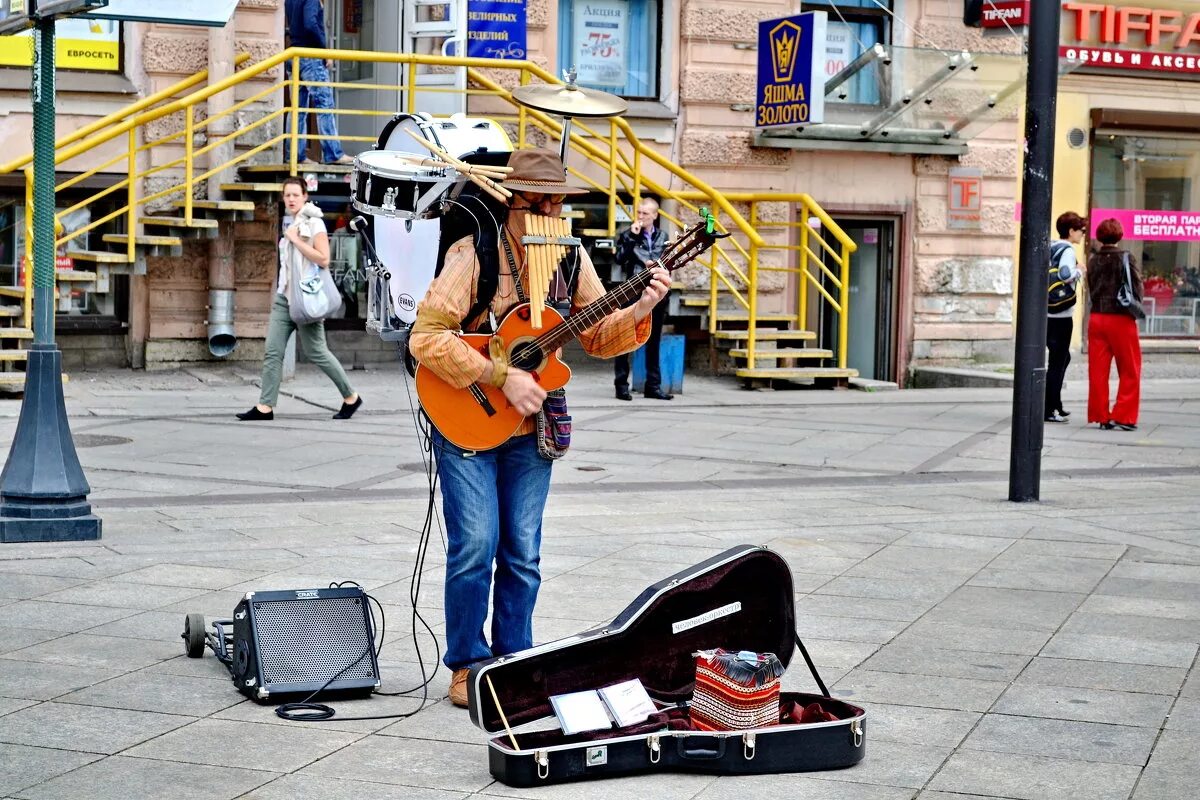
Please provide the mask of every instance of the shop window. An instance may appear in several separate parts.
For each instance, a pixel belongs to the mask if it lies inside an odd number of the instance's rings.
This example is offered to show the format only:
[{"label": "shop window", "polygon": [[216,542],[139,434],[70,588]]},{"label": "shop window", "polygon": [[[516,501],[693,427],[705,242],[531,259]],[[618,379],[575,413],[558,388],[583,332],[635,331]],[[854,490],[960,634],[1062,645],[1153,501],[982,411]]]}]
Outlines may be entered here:
[{"label": "shop window", "polygon": [[1093,230],[1104,218],[1117,218],[1125,230],[1121,246],[1133,253],[1142,266],[1145,283],[1145,309],[1148,317],[1139,324],[1144,335],[1165,336],[1196,336],[1200,331],[1200,140],[1099,131],[1093,148],[1091,222]]},{"label": "shop window", "polygon": [[[891,10],[894,4],[893,0],[807,0],[802,3],[803,12],[825,10],[828,15],[826,34],[826,74],[830,79],[866,51],[878,44],[889,44],[891,37]],[[827,103],[878,105],[881,101],[879,80],[875,69],[869,69],[858,73],[844,85],[846,97],[832,95],[825,98]]]},{"label": "shop window", "polygon": [[660,3],[656,0],[559,0],[559,60],[561,69],[577,68],[579,85],[611,92],[632,99],[658,99],[659,83],[659,58],[661,30]]},{"label": "shop window", "polygon": [[[69,18],[58,20],[55,24],[55,41],[56,64],[58,69],[113,73],[122,72],[123,36],[122,24],[116,21]],[[0,67],[30,67],[32,63],[33,43],[33,30],[27,30],[18,34],[0,37]]]}]

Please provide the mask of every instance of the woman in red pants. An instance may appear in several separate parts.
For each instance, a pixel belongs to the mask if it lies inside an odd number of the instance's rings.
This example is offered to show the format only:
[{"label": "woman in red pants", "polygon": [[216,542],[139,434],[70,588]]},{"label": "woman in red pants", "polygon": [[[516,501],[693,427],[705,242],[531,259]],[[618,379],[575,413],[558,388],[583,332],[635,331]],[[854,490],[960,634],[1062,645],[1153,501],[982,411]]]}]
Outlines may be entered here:
[{"label": "woman in red pants", "polygon": [[[1142,279],[1136,259],[1127,251],[1116,246],[1123,237],[1123,228],[1118,220],[1110,218],[1100,222],[1095,236],[1102,246],[1088,261],[1087,282],[1091,308],[1088,329],[1089,390],[1088,403],[1088,423],[1096,422],[1104,429],[1136,430],[1140,398],[1141,353],[1136,320],[1128,310],[1117,301],[1118,292],[1126,281],[1126,264],[1135,297],[1140,301],[1142,297]],[[1119,382],[1115,405],[1109,406],[1109,379],[1111,364],[1115,358]]]}]

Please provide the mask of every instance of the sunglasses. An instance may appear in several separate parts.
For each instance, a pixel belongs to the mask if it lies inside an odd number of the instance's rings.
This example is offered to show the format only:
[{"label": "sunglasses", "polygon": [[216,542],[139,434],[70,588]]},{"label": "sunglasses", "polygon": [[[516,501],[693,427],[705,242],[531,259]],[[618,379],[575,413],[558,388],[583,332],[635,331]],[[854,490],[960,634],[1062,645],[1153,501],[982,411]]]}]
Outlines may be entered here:
[{"label": "sunglasses", "polygon": [[563,204],[566,194],[543,194],[523,192],[518,192],[517,195],[523,199],[531,206],[548,203],[553,204]]}]

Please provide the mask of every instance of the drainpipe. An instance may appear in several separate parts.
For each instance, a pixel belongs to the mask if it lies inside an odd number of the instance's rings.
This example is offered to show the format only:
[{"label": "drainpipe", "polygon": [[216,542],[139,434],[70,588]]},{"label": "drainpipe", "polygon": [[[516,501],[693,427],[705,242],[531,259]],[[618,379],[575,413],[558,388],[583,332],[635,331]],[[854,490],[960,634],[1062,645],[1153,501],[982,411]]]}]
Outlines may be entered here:
[{"label": "drainpipe", "polygon": [[[219,235],[209,243],[208,286],[209,290],[207,331],[208,351],[216,358],[226,358],[235,350],[237,341],[234,329],[235,255],[234,222],[221,220],[218,230]],[[208,59],[210,82],[214,83],[234,74],[235,38],[231,23],[224,28],[210,29],[208,43]],[[208,118],[216,120],[206,128],[208,140],[219,139],[235,131],[233,115],[216,118],[228,109],[234,104],[233,90],[228,90],[214,95],[207,100]],[[227,162],[234,156],[234,145],[228,142],[209,151],[208,162],[210,169]],[[207,196],[209,200],[220,200],[224,197],[219,185],[230,180],[227,169],[208,179]]]}]

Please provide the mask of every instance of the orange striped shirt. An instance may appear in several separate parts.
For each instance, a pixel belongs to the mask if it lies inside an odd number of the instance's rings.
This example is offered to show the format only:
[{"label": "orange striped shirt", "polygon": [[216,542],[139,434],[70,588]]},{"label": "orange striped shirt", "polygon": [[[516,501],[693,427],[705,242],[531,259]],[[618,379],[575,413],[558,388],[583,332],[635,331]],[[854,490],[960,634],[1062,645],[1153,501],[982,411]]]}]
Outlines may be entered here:
[{"label": "orange striped shirt", "polygon": [[[480,267],[471,237],[467,237],[454,244],[447,252],[443,269],[430,286],[418,309],[418,318],[425,309],[435,310],[455,320],[463,320],[476,299]],[[491,361],[461,340],[458,329],[439,327],[438,331],[411,334],[409,346],[414,358],[455,388],[465,388],[475,381]],[[630,306],[609,315],[581,334],[580,341],[585,351],[594,357],[609,358],[632,351],[646,342],[652,328],[650,315],[637,324],[633,319],[633,311]],[[572,312],[584,307],[606,294],[586,251],[580,247],[580,274],[572,301]],[[489,308],[498,320],[519,301],[508,263],[501,246],[498,288]],[[520,241],[525,232],[525,213],[511,213],[505,226],[526,297],[530,295],[524,247]],[[469,332],[478,329],[487,318],[485,313],[463,325]],[[535,428],[533,418],[528,418],[515,435],[533,432]]]}]

